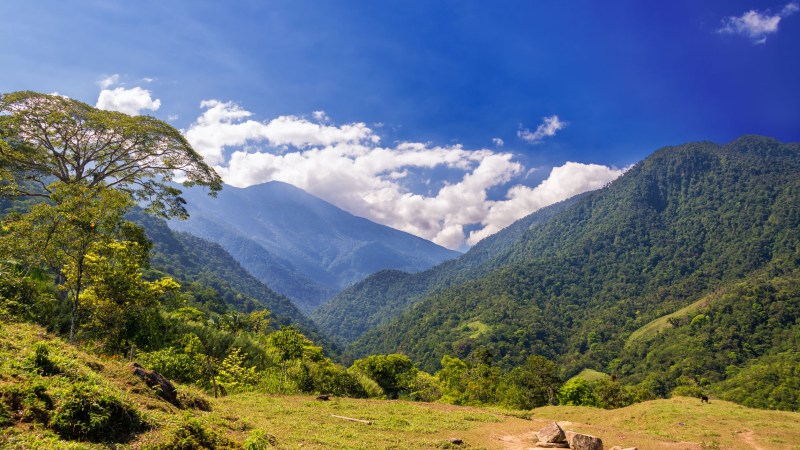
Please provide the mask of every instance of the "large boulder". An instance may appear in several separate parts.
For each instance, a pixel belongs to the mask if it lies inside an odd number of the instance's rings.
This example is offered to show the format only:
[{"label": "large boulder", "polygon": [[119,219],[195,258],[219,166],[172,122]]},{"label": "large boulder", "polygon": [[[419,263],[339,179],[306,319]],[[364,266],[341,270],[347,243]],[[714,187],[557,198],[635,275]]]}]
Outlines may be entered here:
[{"label": "large boulder", "polygon": [[590,435],[577,433],[572,431],[566,431],[566,438],[569,444],[569,448],[573,450],[603,450],[603,441],[598,437]]},{"label": "large boulder", "polygon": [[544,443],[561,443],[566,442],[566,436],[563,430],[555,421],[540,430],[537,434],[539,442]]}]

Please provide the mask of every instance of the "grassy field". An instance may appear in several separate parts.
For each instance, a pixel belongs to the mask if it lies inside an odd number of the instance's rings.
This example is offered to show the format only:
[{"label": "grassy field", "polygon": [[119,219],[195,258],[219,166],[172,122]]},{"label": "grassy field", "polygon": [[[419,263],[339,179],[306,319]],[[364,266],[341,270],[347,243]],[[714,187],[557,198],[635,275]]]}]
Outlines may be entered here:
[{"label": "grassy field", "polygon": [[626,345],[638,340],[646,340],[650,339],[660,332],[670,327],[669,318],[681,318],[686,316],[701,308],[709,305],[720,297],[720,292],[714,292],[672,313],[660,317],[646,324],[632,333],[626,341]]},{"label": "grassy field", "polygon": [[[147,387],[125,370],[126,362],[101,358],[80,351],[34,326],[22,324],[0,324],[0,397],[28,386],[44,385],[37,396],[52,398],[55,409],[70,389],[71,380],[95,384],[106,392],[113,392],[138,410],[149,426],[116,443],[64,441],[41,418],[0,423],[0,449],[103,449],[194,448],[186,442],[206,442],[206,448],[240,448],[245,444],[262,443],[249,448],[310,449],[436,449],[441,448],[522,450],[535,446],[535,432],[551,421],[558,421],[563,428],[601,436],[608,448],[615,445],[635,446],[641,449],[800,449],[800,413],[757,410],[714,399],[707,405],[696,399],[680,397],[643,403],[616,410],[605,410],[583,407],[546,407],[528,411],[508,411],[492,408],[460,407],[443,404],[337,398],[325,402],[310,396],[269,395],[252,393],[234,395],[217,399],[207,398],[212,410],[179,409],[161,400]],[[30,370],[33,347],[46,340],[54,364],[60,368],[56,375],[44,375]],[[192,388],[180,387],[188,395],[206,397]],[[457,447],[449,442],[450,437],[462,439],[465,443]],[[369,423],[347,420],[336,416],[358,419]]]}]

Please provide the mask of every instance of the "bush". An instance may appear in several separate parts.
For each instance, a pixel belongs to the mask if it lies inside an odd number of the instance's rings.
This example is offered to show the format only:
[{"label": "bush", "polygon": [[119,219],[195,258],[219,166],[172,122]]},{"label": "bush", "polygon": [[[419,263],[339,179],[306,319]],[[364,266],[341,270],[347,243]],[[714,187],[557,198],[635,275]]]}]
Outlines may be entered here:
[{"label": "bush", "polygon": [[558,393],[558,400],[561,405],[574,406],[597,406],[597,399],[591,387],[585,379],[580,377],[576,377],[566,382],[561,388]]},{"label": "bush", "polygon": [[265,450],[277,446],[277,439],[273,436],[261,430],[253,430],[243,444],[244,450]]},{"label": "bush", "polygon": [[198,388],[191,386],[182,386],[178,388],[177,395],[178,403],[184,408],[206,411],[211,411],[211,405],[207,396]]},{"label": "bush", "polygon": [[379,384],[368,376],[351,367],[348,371],[358,382],[368,398],[385,398],[386,394]]},{"label": "bush", "polygon": [[50,350],[48,345],[44,342],[38,342],[33,345],[34,352],[28,359],[36,371],[42,375],[49,376],[61,373],[61,369],[50,358]]},{"label": "bush", "polygon": [[343,397],[364,398],[369,395],[356,376],[340,366],[331,362],[330,360],[325,359],[320,361],[305,361],[301,367],[302,371],[299,377],[298,383],[299,387],[302,391],[315,393],[326,394]]},{"label": "bush", "polygon": [[438,379],[424,371],[418,371],[412,386],[412,391],[409,396],[412,401],[434,402],[438,400],[442,397],[442,389]]},{"label": "bush", "polygon": [[85,383],[80,383],[73,386],[58,399],[57,406],[50,420],[50,426],[61,436],[67,439],[84,439],[94,441],[119,441],[144,428],[146,424],[136,409],[131,405],[115,395]]},{"label": "bush", "polygon": [[154,450],[187,450],[206,449],[210,450],[234,448],[233,444],[213,431],[208,429],[198,420],[194,418],[186,418],[181,425],[170,434],[167,442],[160,443],[153,447],[148,447]]},{"label": "bush", "polygon": [[46,391],[46,386],[40,381],[21,384],[13,384],[4,386],[0,393],[0,402],[8,411],[6,422],[13,422],[17,420],[25,422],[35,422],[44,424],[48,423],[53,404],[52,400]]}]

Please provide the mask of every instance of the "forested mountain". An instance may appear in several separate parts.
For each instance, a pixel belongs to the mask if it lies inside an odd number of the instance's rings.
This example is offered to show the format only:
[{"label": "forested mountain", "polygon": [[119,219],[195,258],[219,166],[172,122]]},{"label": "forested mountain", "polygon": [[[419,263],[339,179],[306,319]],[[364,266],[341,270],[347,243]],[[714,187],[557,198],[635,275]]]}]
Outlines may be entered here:
[{"label": "forested mountain", "polygon": [[270,182],[242,189],[226,186],[216,199],[207,197],[203,192],[189,190],[185,192],[190,219],[185,221],[171,221],[170,226],[174,229],[191,233],[218,243],[235,257],[246,270],[274,290],[291,298],[301,310],[308,312],[327,300],[338,291],[380,270],[391,269],[414,272],[426,269],[445,260],[456,257],[458,253],[411,235],[352,215],[287,183]]},{"label": "forested mountain", "polygon": [[[791,285],[800,256],[800,144],[747,135],[725,146],[704,142],[661,149],[605,188],[585,195],[548,220],[526,230],[516,243],[489,263],[496,268],[485,276],[430,294],[389,323],[368,332],[348,347],[355,355],[401,351],[427,368],[435,368],[443,354],[467,357],[479,350],[501,365],[517,365],[530,354],[544,355],[563,364],[569,372],[585,367],[606,370],[618,368],[627,337],[648,322],[682,308],[717,289],[732,289],[735,284],[764,271],[778,272]],[[771,324],[772,330],[791,328],[797,321],[797,295],[759,296],[759,305],[768,312],[776,300],[786,303],[779,325]],[[767,354],[775,349],[769,341],[748,357]]]},{"label": "forested mountain", "polygon": [[459,258],[444,262],[426,271],[411,274],[396,270],[381,271],[342,291],[331,300],[312,312],[311,317],[328,336],[343,345],[351,342],[367,331],[385,323],[396,317],[414,303],[431,293],[484,275],[501,264],[513,245],[529,228],[542,224],[586,195],[582,194],[548,207],[517,221],[500,232],[484,239]]},{"label": "forested mountain", "polygon": [[183,287],[196,291],[193,296],[200,298],[208,304],[212,310],[216,307],[222,313],[229,305],[245,313],[257,308],[270,310],[274,320],[281,326],[296,325],[305,333],[319,342],[321,338],[316,327],[288,298],[275,292],[245,271],[237,261],[219,245],[186,233],[171,230],[164,221],[138,211],[130,214],[129,218],[144,227],[153,244],[150,257],[151,278],[161,273],[169,274],[188,286]]}]

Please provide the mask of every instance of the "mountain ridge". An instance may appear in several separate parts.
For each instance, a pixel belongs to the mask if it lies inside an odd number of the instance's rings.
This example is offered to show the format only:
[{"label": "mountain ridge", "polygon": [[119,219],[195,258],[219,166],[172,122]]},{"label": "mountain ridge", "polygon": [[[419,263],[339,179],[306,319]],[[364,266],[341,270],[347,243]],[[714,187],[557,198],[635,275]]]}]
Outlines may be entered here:
[{"label": "mountain ridge", "polygon": [[171,228],[200,236],[222,245],[252,274],[277,291],[291,298],[306,314],[323,303],[334,293],[381,269],[422,270],[459,254],[416,236],[378,224],[346,212],[289,184],[274,181],[244,188],[225,187],[215,201],[191,189],[185,192],[190,219],[186,221],[169,221]]},{"label": "mountain ridge", "polygon": [[367,332],[347,348],[356,356],[369,353],[404,352],[427,368],[434,368],[443,354],[466,357],[481,347],[489,349],[497,363],[514,365],[527,354],[540,354],[561,362],[573,369],[586,367],[602,370],[624,346],[624,335],[665,314],[678,310],[714,288],[741,279],[775,261],[796,258],[800,241],[797,230],[798,206],[797,186],[800,182],[800,143],[785,144],[759,136],[744,136],[728,144],[692,143],[658,150],[607,187],[587,194],[539,226],[527,228],[520,239],[502,257],[502,264],[482,277],[429,294],[392,320]]}]

